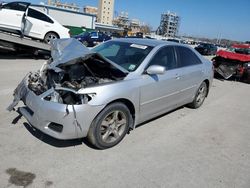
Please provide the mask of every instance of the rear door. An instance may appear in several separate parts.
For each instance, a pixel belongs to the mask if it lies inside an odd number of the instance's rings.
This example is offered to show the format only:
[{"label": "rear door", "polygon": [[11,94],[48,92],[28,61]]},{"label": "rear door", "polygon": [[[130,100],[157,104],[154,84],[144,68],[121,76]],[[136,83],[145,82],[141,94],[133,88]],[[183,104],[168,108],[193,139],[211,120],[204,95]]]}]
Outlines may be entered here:
[{"label": "rear door", "polygon": [[180,96],[183,100],[183,102],[190,101],[195,94],[197,89],[197,88],[201,82],[203,77],[203,66],[201,61],[194,52],[190,49],[186,47],[182,46],[176,46],[177,56],[178,70],[178,75],[180,87],[181,89]]},{"label": "rear door", "polygon": [[53,27],[54,21],[47,16],[47,15],[32,8],[29,8],[28,11],[25,27],[25,32],[24,30],[25,35],[36,38],[42,39],[44,38],[44,34],[48,33],[47,32],[52,30],[51,28]]},{"label": "rear door", "polygon": [[8,29],[21,31],[25,21],[25,13],[30,4],[31,3],[23,2],[12,2],[10,3],[4,4],[0,10],[0,27]]}]

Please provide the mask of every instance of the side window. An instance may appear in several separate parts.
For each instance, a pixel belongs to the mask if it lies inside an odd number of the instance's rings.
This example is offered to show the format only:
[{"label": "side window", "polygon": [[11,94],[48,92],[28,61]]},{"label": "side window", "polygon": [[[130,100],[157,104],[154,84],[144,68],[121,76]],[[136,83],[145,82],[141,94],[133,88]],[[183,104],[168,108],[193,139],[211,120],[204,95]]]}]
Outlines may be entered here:
[{"label": "side window", "polygon": [[53,20],[52,21],[49,17],[42,13],[33,9],[29,8],[28,15],[30,17],[43,21],[51,23],[54,23]]},{"label": "side window", "polygon": [[190,49],[185,47],[179,47],[181,46],[177,47],[178,55],[178,67],[182,67],[194,65],[200,64],[202,63],[195,53]]},{"label": "side window", "polygon": [[25,12],[27,8],[27,4],[20,2],[11,2],[13,3],[9,3],[2,6],[4,7],[1,7],[5,9],[16,10]]},{"label": "side window", "polygon": [[161,49],[155,54],[155,55],[149,64],[149,66],[152,65],[160,65],[166,67],[166,71],[167,70],[175,69],[177,67],[176,62],[174,48],[172,47],[165,47]]}]

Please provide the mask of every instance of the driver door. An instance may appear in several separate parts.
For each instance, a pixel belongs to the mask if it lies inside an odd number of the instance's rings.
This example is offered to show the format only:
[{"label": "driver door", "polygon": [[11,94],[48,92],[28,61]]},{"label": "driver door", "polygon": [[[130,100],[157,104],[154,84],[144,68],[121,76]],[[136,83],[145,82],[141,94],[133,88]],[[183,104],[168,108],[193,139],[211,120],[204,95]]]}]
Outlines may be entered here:
[{"label": "driver door", "polygon": [[175,51],[173,46],[167,46],[169,47],[164,47],[158,51],[152,59],[147,67],[151,65],[158,65],[166,67],[166,72],[161,75],[155,75],[143,74],[142,76],[144,85],[140,89],[140,120],[150,119],[160,114],[163,112],[168,111],[175,108],[180,101],[179,94],[180,89],[179,84],[180,80],[179,79],[179,70],[177,69],[177,65]]},{"label": "driver door", "polygon": [[0,9],[0,27],[4,29],[11,30],[16,30],[20,31],[23,29],[24,25],[24,21],[26,11],[30,4],[31,3],[21,2],[10,2],[12,3],[3,4]]}]

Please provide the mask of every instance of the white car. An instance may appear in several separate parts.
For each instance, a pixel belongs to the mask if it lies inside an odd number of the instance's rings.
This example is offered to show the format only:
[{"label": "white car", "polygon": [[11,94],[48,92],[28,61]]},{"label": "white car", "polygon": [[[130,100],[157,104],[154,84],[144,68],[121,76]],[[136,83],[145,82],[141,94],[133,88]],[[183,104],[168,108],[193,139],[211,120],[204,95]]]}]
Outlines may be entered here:
[{"label": "white car", "polygon": [[0,5],[0,30],[6,30],[10,32],[17,32],[24,36],[42,40],[47,43],[50,43],[50,41],[59,38],[68,38],[70,37],[69,33],[69,29],[64,27],[53,18],[40,11],[30,7],[30,3],[26,2],[12,2]]}]

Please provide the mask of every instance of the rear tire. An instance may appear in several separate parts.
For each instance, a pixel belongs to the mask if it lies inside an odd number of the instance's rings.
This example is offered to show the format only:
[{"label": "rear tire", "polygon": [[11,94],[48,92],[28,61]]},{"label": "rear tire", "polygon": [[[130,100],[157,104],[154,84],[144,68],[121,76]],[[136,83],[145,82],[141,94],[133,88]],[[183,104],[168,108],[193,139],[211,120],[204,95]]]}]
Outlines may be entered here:
[{"label": "rear tire", "polygon": [[206,83],[204,82],[202,82],[202,83],[197,91],[194,99],[192,103],[188,104],[189,107],[195,109],[199,108],[203,103],[208,93],[208,87]]},{"label": "rear tire", "polygon": [[129,127],[132,121],[132,117],[130,112],[126,105],[122,104],[124,103],[117,102],[109,105],[100,112],[96,117],[92,123],[87,136],[88,141],[95,147],[99,149],[105,149],[110,148],[118,144],[125,136],[128,132],[129,131]]},{"label": "rear tire", "polygon": [[46,44],[50,44],[53,40],[59,39],[59,38],[58,34],[57,34],[53,32],[49,32],[45,35],[44,40],[44,41]]}]

